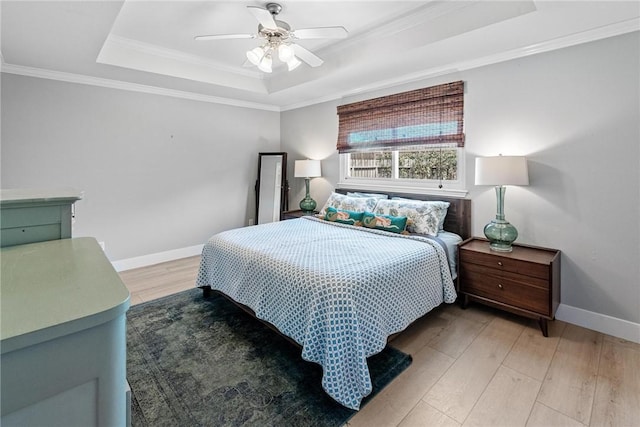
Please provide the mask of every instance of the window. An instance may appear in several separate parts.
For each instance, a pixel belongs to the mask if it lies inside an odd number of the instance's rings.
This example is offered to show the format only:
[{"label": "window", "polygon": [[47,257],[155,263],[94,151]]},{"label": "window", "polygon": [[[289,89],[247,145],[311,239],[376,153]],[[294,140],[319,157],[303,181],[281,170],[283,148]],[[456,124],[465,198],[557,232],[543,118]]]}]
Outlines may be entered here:
[{"label": "window", "polygon": [[337,148],[341,155],[341,184],[353,184],[363,188],[374,187],[390,189],[397,188],[426,188],[451,190],[455,193],[463,187],[462,173],[464,169],[462,152],[464,144],[463,121],[463,81],[451,83],[345,105],[338,107],[339,129]]}]

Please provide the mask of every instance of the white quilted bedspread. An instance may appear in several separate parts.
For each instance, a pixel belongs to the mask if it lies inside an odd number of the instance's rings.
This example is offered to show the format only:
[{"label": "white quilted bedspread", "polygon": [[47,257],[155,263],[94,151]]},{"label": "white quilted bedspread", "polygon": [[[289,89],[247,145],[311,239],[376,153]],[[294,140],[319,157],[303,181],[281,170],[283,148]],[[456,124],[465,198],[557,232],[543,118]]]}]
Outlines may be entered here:
[{"label": "white quilted bedspread", "polygon": [[303,347],[302,359],[320,364],[323,368],[322,387],[331,397],[348,408],[359,409],[361,400],[372,391],[366,358],[383,350],[388,336],[404,329],[412,322],[443,302],[452,303],[456,296],[445,252],[440,245],[429,239],[413,236],[406,236],[323,221],[312,217],[297,219],[231,230],[213,236],[204,247],[196,286],[216,289],[254,310],[258,318],[268,321]]}]

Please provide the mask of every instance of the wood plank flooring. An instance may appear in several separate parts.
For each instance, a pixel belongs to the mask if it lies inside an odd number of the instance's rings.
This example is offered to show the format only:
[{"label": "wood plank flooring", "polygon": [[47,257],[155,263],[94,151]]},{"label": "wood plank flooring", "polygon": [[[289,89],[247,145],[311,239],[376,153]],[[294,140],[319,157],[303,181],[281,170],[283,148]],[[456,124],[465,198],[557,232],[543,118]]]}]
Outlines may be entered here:
[{"label": "wood plank flooring", "polygon": [[[413,363],[348,422],[348,426],[509,426],[543,427],[556,426],[602,426],[631,427],[640,424],[640,345],[559,321],[549,322],[549,338],[542,337],[536,322],[472,303],[466,311],[455,305],[443,305],[417,321],[394,339],[393,346],[412,355]],[[200,260],[197,256],[119,273],[130,291],[132,304],[137,304],[194,287]]]}]

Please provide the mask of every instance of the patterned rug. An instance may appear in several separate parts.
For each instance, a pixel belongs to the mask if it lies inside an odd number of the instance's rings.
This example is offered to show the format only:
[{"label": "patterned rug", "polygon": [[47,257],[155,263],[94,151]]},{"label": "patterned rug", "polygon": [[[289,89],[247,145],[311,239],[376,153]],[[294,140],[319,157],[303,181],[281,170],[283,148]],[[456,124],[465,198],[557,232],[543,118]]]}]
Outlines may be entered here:
[{"label": "patterned rug", "polygon": [[[326,394],[321,387],[322,370],[319,365],[301,360],[301,350],[238,308],[223,297],[216,295],[206,299],[202,295],[202,290],[194,289],[132,307],[127,314],[127,376],[132,392],[132,426],[139,426],[325,426],[342,426],[355,412],[337,403]],[[369,365],[374,389],[370,399],[411,363],[411,357],[387,345],[383,352],[370,358]]]}]

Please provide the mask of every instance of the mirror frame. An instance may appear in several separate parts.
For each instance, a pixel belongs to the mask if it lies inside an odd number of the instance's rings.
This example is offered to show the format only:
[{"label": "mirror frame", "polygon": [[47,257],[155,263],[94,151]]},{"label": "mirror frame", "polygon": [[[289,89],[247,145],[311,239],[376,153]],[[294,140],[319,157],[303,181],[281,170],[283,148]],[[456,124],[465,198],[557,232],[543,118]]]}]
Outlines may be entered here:
[{"label": "mirror frame", "polygon": [[280,203],[280,215],[279,220],[284,220],[284,211],[288,210],[288,198],[289,186],[287,178],[287,152],[259,152],[257,179],[255,186],[255,225],[259,224],[259,209],[260,191],[261,183],[260,179],[261,175],[262,161],[263,156],[282,156],[281,186]]}]

